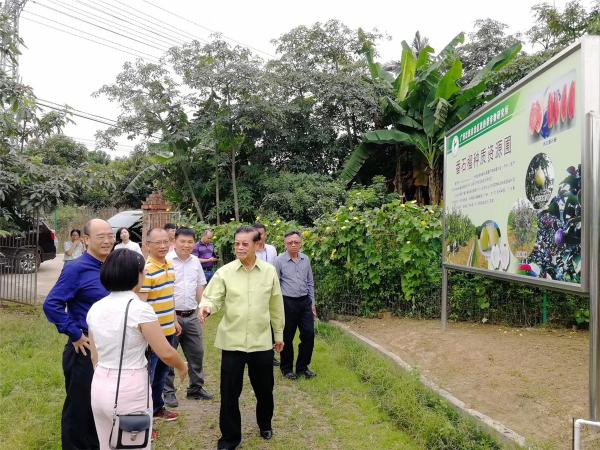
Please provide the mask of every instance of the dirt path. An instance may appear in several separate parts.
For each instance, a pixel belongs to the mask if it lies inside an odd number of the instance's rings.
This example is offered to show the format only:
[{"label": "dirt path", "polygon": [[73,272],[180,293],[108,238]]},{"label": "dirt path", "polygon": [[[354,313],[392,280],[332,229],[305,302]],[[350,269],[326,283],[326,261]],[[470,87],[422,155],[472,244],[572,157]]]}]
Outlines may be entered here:
[{"label": "dirt path", "polygon": [[351,328],[395,353],[441,387],[446,389],[473,408],[503,423],[518,433],[539,444],[546,444],[549,448],[570,449],[572,417],[587,417],[588,399],[588,333],[561,329],[520,329],[489,325],[452,323],[446,332],[441,331],[439,322],[386,317],[382,319],[355,319],[348,323]]}]

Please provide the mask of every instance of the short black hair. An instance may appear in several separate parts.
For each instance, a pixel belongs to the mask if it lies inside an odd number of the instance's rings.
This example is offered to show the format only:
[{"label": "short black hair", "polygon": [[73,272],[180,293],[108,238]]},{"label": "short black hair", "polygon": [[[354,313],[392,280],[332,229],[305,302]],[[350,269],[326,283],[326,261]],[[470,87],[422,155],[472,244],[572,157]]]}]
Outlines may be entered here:
[{"label": "short black hair", "polygon": [[132,290],[138,284],[139,274],[143,272],[145,265],[145,261],[142,255],[134,251],[127,249],[117,249],[108,255],[105,261],[102,265],[100,273],[100,281],[108,291],[115,292]]},{"label": "short black hair", "polygon": [[254,233],[253,242],[257,242],[260,240],[260,236],[256,228],[248,226],[242,226],[235,230],[234,235],[234,239],[238,234],[245,233]]},{"label": "short black hair", "polygon": [[166,223],[163,228],[165,230],[173,229],[177,229],[177,226],[175,224],[171,223]]},{"label": "short black hair", "polygon": [[295,230],[293,230],[286,233],[285,232],[284,239],[290,236],[294,235],[298,235],[298,237],[302,238],[301,233]]},{"label": "short black hair", "polygon": [[257,229],[261,229],[265,230],[266,233],[266,228],[264,224],[257,222],[253,225],[253,228]]},{"label": "short black hair", "polygon": [[175,236],[176,240],[179,235],[191,237],[195,240],[195,235],[194,231],[188,228],[181,227],[176,230]]},{"label": "short black hair", "polygon": [[72,236],[75,231],[81,238],[81,231],[78,229],[72,229],[70,233],[70,236]]}]

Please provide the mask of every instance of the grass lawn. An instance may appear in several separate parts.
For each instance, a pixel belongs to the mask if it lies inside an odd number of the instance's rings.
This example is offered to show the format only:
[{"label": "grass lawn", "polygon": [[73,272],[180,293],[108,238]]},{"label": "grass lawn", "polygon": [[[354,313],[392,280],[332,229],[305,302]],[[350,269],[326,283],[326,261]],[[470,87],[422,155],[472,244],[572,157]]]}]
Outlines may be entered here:
[{"label": "grass lawn", "polygon": [[[243,436],[242,449],[412,449],[501,448],[498,444],[470,421],[463,419],[446,404],[421,386],[413,375],[402,372],[380,356],[354,341],[332,326],[321,324],[311,369],[319,373],[317,379],[294,382],[283,379],[276,370],[274,437],[269,443],[259,437],[254,417],[255,402],[247,377],[241,400]],[[60,414],[64,397],[63,379],[60,359],[65,340],[45,319],[40,309],[10,306],[0,308],[0,448],[15,449],[60,449]],[[212,346],[218,318],[213,316],[205,327],[206,352],[205,359],[206,389],[215,394],[213,401],[189,401],[184,398],[185,387],[180,387],[179,394],[181,417],[176,423],[158,423],[160,438],[154,449],[215,449],[218,436],[218,385],[220,352]]]}]

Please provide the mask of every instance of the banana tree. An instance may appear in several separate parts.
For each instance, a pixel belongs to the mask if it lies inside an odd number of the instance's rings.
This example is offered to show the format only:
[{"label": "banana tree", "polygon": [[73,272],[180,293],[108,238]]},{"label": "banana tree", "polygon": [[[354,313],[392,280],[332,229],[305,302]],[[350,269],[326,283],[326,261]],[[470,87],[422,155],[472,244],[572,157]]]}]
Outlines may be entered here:
[{"label": "banana tree", "polygon": [[341,181],[349,182],[354,178],[364,163],[373,153],[387,144],[399,145],[420,153],[425,160],[430,202],[436,204],[441,202],[442,174],[441,160],[445,133],[465,118],[490,97],[486,92],[488,75],[501,69],[519,53],[521,45],[517,44],[507,49],[495,57],[464,87],[459,84],[462,74],[462,64],[455,54],[456,47],[464,42],[464,35],[460,32],[437,56],[429,45],[416,53],[404,40],[399,73],[395,74],[386,70],[374,60],[375,50],[372,43],[361,32],[362,50],[368,63],[372,82],[386,93],[379,98],[383,125],[387,128],[364,133],[360,143],[346,161],[340,176]]}]

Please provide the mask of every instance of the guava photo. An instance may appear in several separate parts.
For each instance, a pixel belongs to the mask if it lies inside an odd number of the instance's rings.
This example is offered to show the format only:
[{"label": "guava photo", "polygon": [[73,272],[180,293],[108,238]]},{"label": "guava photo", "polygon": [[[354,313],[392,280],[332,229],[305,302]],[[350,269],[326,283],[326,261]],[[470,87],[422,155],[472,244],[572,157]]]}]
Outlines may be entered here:
[{"label": "guava photo", "polygon": [[576,90],[575,71],[571,71],[566,75],[556,80],[550,84],[541,92],[537,93],[530,98],[529,115],[529,134],[531,143],[539,141],[539,139],[547,139],[556,134],[571,127],[574,123],[576,108]]},{"label": "guava photo", "polygon": [[552,191],[554,184],[554,169],[551,161],[546,153],[539,153],[533,157],[528,167],[525,178],[525,189],[527,198],[533,205],[534,209],[541,209],[549,202],[552,195]]},{"label": "guava photo", "polygon": [[478,235],[478,245],[480,250],[486,257],[490,258],[492,250],[494,246],[498,246],[500,242],[501,232],[499,227],[495,221],[489,220],[482,224],[482,226],[477,229]]},{"label": "guava photo", "polygon": [[538,219],[537,214],[531,202],[526,199],[519,199],[513,206],[509,214],[507,224],[507,237],[511,252],[517,258],[522,260],[528,257],[535,247],[538,229]]}]

